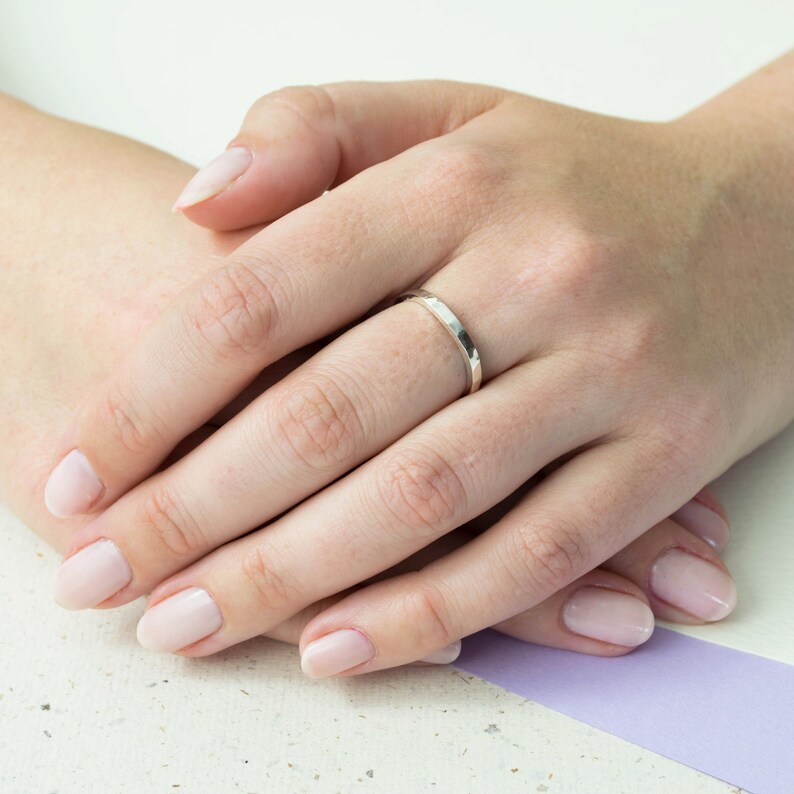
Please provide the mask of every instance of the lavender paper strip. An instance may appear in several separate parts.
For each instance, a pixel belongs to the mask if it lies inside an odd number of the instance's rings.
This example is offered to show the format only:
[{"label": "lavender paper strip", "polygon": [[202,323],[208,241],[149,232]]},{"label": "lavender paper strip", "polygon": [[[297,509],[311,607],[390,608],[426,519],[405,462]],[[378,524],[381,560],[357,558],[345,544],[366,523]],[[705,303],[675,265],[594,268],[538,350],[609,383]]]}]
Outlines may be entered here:
[{"label": "lavender paper strip", "polygon": [[632,653],[618,658],[594,657],[525,643],[488,629],[464,640],[462,652],[454,666],[571,717],[756,794],[791,794],[794,790],[794,667],[659,628],[648,642]]}]

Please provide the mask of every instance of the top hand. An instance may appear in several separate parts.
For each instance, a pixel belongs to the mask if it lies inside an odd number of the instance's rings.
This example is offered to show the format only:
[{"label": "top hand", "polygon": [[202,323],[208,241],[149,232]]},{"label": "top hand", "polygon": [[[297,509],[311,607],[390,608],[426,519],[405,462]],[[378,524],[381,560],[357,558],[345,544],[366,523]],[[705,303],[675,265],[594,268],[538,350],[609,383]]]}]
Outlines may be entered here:
[{"label": "top hand", "polygon": [[[365,580],[498,502],[551,460],[571,457],[478,539],[421,570],[363,588],[318,616],[304,629],[302,646],[335,629],[356,628],[370,639],[358,673],[410,661],[536,604],[627,544],[791,419],[790,383],[752,384],[792,353],[791,274],[774,257],[792,244],[785,220],[794,201],[768,164],[765,188],[778,202],[773,213],[758,204],[757,174],[727,156],[753,136],[737,125],[735,139],[723,140],[713,130],[726,104],[752,104],[743,85],[673,125],[654,125],[607,119],[492,89],[434,83],[287,91],[265,100],[239,138],[257,150],[248,175],[192,214],[225,227],[276,217],[336,182],[349,181],[280,219],[232,254],[223,267],[171,305],[103,389],[86,403],[61,444],[60,463],[48,487],[49,505],[60,514],[102,509],[155,469],[176,443],[217,411],[264,367],[299,346],[334,331],[414,284],[438,294],[462,320],[482,355],[485,389],[457,401],[466,384],[461,355],[439,321],[417,304],[401,303],[353,327],[270,390],[177,464],[151,478],[77,533],[71,552],[106,537],[107,592],[92,591],[93,603],[122,604],[203,555],[306,500],[266,528],[217,550],[155,591],[153,602],[193,584],[221,597],[242,570],[245,584],[223,608],[223,628],[194,647],[205,654],[262,631],[313,600]],[[67,561],[58,580],[62,593],[73,593]],[[256,188],[265,185],[271,198],[256,211]],[[750,256],[765,278],[748,282]]]}]

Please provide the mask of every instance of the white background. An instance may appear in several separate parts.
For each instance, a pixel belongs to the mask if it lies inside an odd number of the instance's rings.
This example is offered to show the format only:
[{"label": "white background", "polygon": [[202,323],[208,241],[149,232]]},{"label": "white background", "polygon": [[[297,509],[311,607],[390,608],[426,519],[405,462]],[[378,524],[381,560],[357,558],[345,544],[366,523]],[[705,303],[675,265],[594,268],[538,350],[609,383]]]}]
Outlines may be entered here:
[{"label": "white background", "polygon": [[[0,639],[0,789],[4,792],[345,792],[358,790],[408,792],[726,792],[731,787],[447,668],[398,670],[346,681],[312,682],[301,677],[294,648],[259,639],[204,661],[157,656],[139,650],[133,634],[142,601],[113,612],[59,612],[48,595],[57,557],[11,517],[0,511],[0,601],[7,607]],[[284,84],[437,77],[497,84],[598,111],[647,119],[668,119],[686,111],[792,46],[793,5],[785,1],[535,2],[441,0],[421,2],[217,2],[2,0],[0,7],[0,88],[52,112],[138,138],[199,164],[221,151],[254,98]],[[794,428],[729,471],[715,486],[731,514],[735,537],[725,557],[739,585],[741,603],[728,622],[689,633],[794,664],[794,590],[790,573],[794,568]]]}]

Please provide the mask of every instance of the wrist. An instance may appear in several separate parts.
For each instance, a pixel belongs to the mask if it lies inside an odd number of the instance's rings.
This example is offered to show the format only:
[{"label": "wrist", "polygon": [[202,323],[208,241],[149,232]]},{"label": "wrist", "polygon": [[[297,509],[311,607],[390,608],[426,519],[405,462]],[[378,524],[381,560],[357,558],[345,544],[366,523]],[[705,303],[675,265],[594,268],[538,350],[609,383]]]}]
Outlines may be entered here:
[{"label": "wrist", "polygon": [[692,266],[712,275],[707,280],[715,296],[719,294],[723,310],[739,328],[743,338],[726,370],[735,373],[725,387],[728,394],[748,394],[746,432],[742,446],[743,455],[781,431],[794,417],[794,370],[787,364],[794,359],[794,209],[794,139],[789,132],[794,124],[794,113],[782,100],[794,90],[794,58],[788,55],[786,68],[763,70],[668,125],[690,180],[691,195],[695,197],[692,228]]}]

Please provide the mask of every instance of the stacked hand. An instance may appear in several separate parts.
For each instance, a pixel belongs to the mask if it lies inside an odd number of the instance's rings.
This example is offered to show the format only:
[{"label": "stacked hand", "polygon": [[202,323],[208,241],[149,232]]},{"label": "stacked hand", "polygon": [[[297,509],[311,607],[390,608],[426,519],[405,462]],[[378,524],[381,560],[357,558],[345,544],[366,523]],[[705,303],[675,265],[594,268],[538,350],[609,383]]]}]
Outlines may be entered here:
[{"label": "stacked hand", "polygon": [[[771,376],[794,346],[788,217],[794,200],[766,174],[765,190],[777,200],[773,212],[758,191],[752,119],[724,136],[717,121],[759,90],[743,85],[672,124],[644,124],[600,117],[495,89],[442,83],[392,85],[351,84],[276,92],[257,103],[229,150],[195,178],[177,203],[191,220],[221,230],[270,222],[174,299],[81,407],[60,444],[45,493],[50,511],[75,523],[54,592],[66,607],[116,606],[152,591],[138,636],[148,647],[202,656],[253,636],[298,627],[304,670],[311,675],[356,674],[425,658],[445,662],[455,657],[461,637],[491,624],[525,639],[607,656],[622,653],[648,639],[655,615],[684,622],[718,621],[732,610],[737,594],[718,555],[728,539],[724,513],[704,485],[792,419],[791,374]],[[466,396],[466,360],[443,325],[422,305],[392,299],[415,286],[432,291],[457,315],[482,356],[483,388]]]}]

